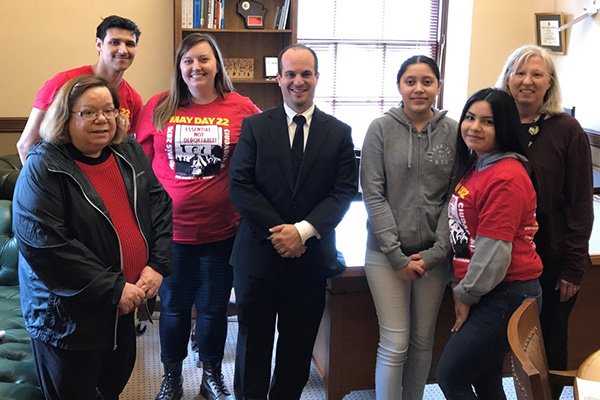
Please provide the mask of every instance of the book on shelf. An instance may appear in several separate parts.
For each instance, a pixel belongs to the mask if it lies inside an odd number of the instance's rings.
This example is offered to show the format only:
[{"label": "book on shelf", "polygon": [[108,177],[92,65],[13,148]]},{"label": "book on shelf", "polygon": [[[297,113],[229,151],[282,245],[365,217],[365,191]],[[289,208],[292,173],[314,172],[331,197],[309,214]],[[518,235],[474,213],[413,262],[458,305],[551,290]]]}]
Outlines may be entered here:
[{"label": "book on shelf", "polygon": [[219,28],[221,29],[225,29],[225,0],[221,0],[221,8],[222,12],[221,13],[221,17],[219,23]]},{"label": "book on shelf", "polygon": [[221,29],[221,21],[223,9],[222,6],[222,0],[215,0],[215,15],[213,24],[213,28],[216,29]]},{"label": "book on shelf", "polygon": [[206,20],[206,24],[205,28],[209,29],[213,29],[214,19],[214,9],[215,3],[214,5],[214,0],[207,0],[207,9]]},{"label": "book on shelf", "polygon": [[194,0],[186,0],[186,28],[190,29],[193,28],[193,16]]},{"label": "book on shelf", "polygon": [[275,12],[275,14],[273,22],[272,29],[278,29],[279,24],[279,20],[281,13],[281,6],[277,6]]},{"label": "book on shelf", "polygon": [[185,29],[186,24],[185,15],[185,0],[182,0],[181,3],[181,28],[184,29]]},{"label": "book on shelf", "polygon": [[282,30],[286,29],[286,26],[289,12],[290,4],[290,0],[285,0],[283,4],[279,21],[278,29]]},{"label": "book on shelf", "polygon": [[203,4],[202,17],[202,21],[201,28],[207,28],[208,24],[208,20],[209,4],[211,0],[202,0]]},{"label": "book on shelf", "polygon": [[204,28],[206,26],[206,22],[207,4],[207,0],[201,0],[201,14],[200,19],[201,17],[200,24],[200,28]]},{"label": "book on shelf", "polygon": [[225,29],[225,0],[200,0],[200,9],[202,14],[199,28],[212,29]]},{"label": "book on shelf", "polygon": [[202,12],[203,4],[203,0],[192,0],[194,1],[193,12],[193,28],[202,28],[203,24]]}]

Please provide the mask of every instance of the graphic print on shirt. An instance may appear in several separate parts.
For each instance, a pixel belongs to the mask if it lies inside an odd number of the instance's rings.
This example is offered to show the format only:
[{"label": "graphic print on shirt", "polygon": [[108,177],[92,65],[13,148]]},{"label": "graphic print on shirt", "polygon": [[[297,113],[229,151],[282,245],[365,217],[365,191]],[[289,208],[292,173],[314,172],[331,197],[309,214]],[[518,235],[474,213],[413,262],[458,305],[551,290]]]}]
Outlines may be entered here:
[{"label": "graphic print on shirt", "polygon": [[464,203],[459,198],[461,191],[467,190],[463,186],[459,184],[456,190],[459,194],[458,196],[456,192],[452,196],[448,205],[449,217],[450,241],[452,246],[455,258],[459,259],[470,260],[472,254],[469,250],[469,246],[472,245],[472,250],[474,250],[474,240],[471,244],[471,236],[465,226],[464,207]]},{"label": "graphic print on shirt", "polygon": [[445,144],[436,144],[431,150],[427,152],[427,159],[432,162],[436,165],[448,165],[454,163],[454,150]]},{"label": "graphic print on shirt", "polygon": [[[167,146],[168,157],[173,161],[169,164],[174,167],[176,177],[180,179],[211,178],[218,174],[224,159],[224,148],[228,143],[227,138],[230,130],[216,124],[197,125],[185,124],[176,124],[174,135],[169,138],[169,131],[167,134],[167,142],[172,139],[172,146]],[[170,130],[172,133],[172,126]]]}]

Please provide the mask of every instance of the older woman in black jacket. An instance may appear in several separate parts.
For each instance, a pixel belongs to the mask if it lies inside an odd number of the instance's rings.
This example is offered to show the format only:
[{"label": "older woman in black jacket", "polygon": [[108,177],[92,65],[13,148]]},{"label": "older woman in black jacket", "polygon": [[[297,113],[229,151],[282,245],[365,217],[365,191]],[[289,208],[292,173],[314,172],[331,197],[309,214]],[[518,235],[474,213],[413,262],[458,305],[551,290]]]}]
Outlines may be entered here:
[{"label": "older woman in black jacket", "polygon": [[117,399],[126,384],[135,363],[135,333],[133,312],[145,299],[155,296],[169,265],[169,250],[171,239],[171,200],[158,181],[139,145],[125,134],[126,123],[119,111],[119,100],[115,89],[102,78],[83,75],[66,83],[59,92],[42,123],[42,141],[31,149],[16,186],[13,209],[15,231],[20,252],[19,269],[22,307],[27,329],[31,336],[39,380],[46,398],[79,399]]}]

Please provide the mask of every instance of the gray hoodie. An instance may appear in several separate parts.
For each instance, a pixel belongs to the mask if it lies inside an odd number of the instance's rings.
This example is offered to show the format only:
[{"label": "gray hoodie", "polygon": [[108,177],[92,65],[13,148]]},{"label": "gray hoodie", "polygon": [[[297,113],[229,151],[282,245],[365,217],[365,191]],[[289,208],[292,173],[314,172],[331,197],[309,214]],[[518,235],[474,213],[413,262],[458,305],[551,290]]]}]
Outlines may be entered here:
[{"label": "gray hoodie", "polygon": [[428,270],[448,261],[451,253],[447,212],[447,196],[454,159],[457,130],[457,122],[445,116],[446,112],[434,110],[433,119],[418,133],[401,107],[394,107],[369,125],[362,149],[360,175],[364,201],[368,214],[368,229],[367,248],[385,254],[394,269],[399,270],[407,265],[410,254],[421,253]]}]

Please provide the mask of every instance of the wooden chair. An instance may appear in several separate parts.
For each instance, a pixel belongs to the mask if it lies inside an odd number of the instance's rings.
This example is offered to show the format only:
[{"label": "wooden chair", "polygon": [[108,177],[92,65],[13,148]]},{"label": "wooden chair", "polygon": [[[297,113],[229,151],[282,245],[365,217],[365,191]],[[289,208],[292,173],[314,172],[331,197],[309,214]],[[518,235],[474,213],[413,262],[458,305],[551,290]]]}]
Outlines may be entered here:
[{"label": "wooden chair", "polygon": [[[582,379],[589,381],[600,382],[600,349],[589,356],[580,366],[577,371],[576,377]],[[581,398],[577,385],[577,380],[576,378],[574,388],[574,393],[575,399]]]},{"label": "wooden chair", "polygon": [[572,387],[576,371],[559,371],[549,370],[545,350],[542,334],[537,303],[535,299],[529,298],[524,300],[522,304],[512,315],[507,328],[508,339],[511,350],[511,364],[517,399],[522,400],[551,400],[558,397],[560,393],[554,394],[554,387],[568,385]]}]

